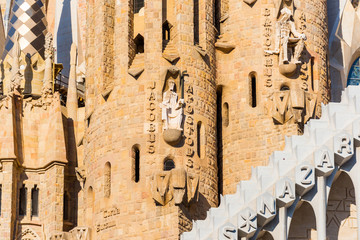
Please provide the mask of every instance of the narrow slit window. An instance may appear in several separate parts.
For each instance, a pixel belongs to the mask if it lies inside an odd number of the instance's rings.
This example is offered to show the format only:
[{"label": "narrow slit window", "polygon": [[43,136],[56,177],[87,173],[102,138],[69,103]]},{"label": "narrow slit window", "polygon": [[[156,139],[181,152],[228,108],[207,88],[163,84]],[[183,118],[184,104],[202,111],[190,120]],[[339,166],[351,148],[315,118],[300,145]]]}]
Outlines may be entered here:
[{"label": "narrow slit window", "polygon": [[250,102],[249,102],[251,107],[254,108],[257,106],[257,82],[256,75],[255,73],[251,73],[249,76],[250,84]]},{"label": "narrow slit window", "polygon": [[199,158],[203,158],[205,155],[205,130],[203,125],[202,122],[198,122],[197,127],[197,154]]},{"label": "narrow slit window", "polygon": [[27,189],[24,184],[20,190],[19,201],[20,201],[19,204],[19,215],[21,216],[25,216],[26,214],[27,197]]},{"label": "narrow slit window", "polygon": [[132,147],[132,154],[131,152],[132,158],[132,169],[133,175],[132,177],[134,182],[138,183],[140,179],[140,152],[139,147],[135,145],[135,146]]},{"label": "narrow slit window", "polygon": [[193,0],[193,8],[194,14],[193,18],[194,32],[194,44],[197,45],[199,44],[199,0]]},{"label": "narrow slit window", "polygon": [[31,216],[38,216],[39,204],[39,188],[38,190],[37,185],[35,185],[33,189],[32,187],[31,194],[31,201],[32,199],[31,206]]},{"label": "narrow slit window", "polygon": [[313,57],[311,57],[311,88],[314,92],[314,66],[315,58]]},{"label": "narrow slit window", "polygon": [[223,110],[222,108],[223,114],[223,118],[222,122],[225,127],[228,127],[229,125],[229,105],[226,101],[223,105]]}]

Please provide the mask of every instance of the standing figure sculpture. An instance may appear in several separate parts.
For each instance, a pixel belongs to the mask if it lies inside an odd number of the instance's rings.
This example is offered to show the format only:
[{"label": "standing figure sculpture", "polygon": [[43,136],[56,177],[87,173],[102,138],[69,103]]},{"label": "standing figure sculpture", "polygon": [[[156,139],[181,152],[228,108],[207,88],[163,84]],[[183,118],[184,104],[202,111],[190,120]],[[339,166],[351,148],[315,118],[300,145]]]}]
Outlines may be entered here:
[{"label": "standing figure sculpture", "polygon": [[[268,50],[264,51],[269,54],[280,54],[279,64],[289,64],[289,52],[291,56],[293,52],[293,64],[301,64],[301,61],[299,59],[303,50],[304,50],[306,37],[305,34],[299,33],[296,29],[294,21],[291,19],[293,15],[291,10],[285,7],[281,11],[280,19],[276,22],[276,34],[275,51]],[[294,54],[293,51],[293,47],[294,49]]]},{"label": "standing figure sculpture", "polygon": [[178,95],[175,91],[175,83],[173,80],[169,80],[169,88],[163,95],[163,102],[159,105],[162,109],[162,113],[163,129],[164,130],[170,129],[183,130],[181,126],[183,118],[184,99],[179,99],[178,101]]},{"label": "standing figure sculpture", "polygon": [[15,43],[13,49],[13,54],[12,52],[13,57],[13,61],[11,73],[12,75],[10,80],[9,89],[9,93],[12,94],[15,92],[19,94],[20,94],[21,89],[20,91],[21,82],[23,78],[23,76],[20,71],[20,63],[21,59],[20,58],[21,54],[21,50],[19,40],[20,39],[19,34],[17,31],[15,34]]}]

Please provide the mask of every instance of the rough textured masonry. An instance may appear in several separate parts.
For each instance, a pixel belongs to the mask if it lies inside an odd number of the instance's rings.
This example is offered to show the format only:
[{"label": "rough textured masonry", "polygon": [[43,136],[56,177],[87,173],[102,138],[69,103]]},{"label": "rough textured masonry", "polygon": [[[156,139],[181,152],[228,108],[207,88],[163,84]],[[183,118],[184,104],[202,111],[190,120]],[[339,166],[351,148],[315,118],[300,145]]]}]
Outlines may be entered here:
[{"label": "rough textured masonry", "polygon": [[[359,34],[356,28],[360,14],[357,0],[325,0],[41,0],[4,0],[0,2],[2,16],[0,25],[1,79],[0,114],[0,239],[88,240],[149,239],[189,240],[210,239],[280,239],[360,239],[360,204],[357,152],[359,145],[360,87],[349,86],[340,97],[345,86],[360,84]],[[330,92],[340,103],[330,103]]]}]

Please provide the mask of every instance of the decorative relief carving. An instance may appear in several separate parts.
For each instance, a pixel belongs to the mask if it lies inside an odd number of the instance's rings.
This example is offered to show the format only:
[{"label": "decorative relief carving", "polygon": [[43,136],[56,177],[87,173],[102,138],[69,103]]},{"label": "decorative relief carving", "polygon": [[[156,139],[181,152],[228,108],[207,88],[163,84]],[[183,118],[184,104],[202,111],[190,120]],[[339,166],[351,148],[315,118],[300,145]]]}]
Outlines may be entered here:
[{"label": "decorative relief carving", "polygon": [[45,41],[45,67],[43,85],[42,89],[42,93],[43,95],[47,95],[52,94],[53,82],[53,73],[52,69],[53,65],[53,58],[54,52],[53,41],[53,37],[51,33],[50,32],[46,34]]},{"label": "decorative relief carving", "polygon": [[[167,90],[163,92],[163,100],[160,106],[162,110],[163,134],[164,140],[171,145],[175,145],[181,140],[183,131],[183,120],[184,114],[183,109],[185,106],[184,97],[184,88],[183,79],[178,68],[174,66],[173,66],[166,71],[164,85],[163,89],[165,90],[167,85]],[[178,80],[178,84],[176,84],[175,80]],[[181,96],[177,93],[181,92]]]},{"label": "decorative relief carving", "polygon": [[84,189],[84,187],[86,179],[86,172],[84,168],[82,167],[76,167],[75,170],[76,175],[77,179],[80,183],[81,188]]},{"label": "decorative relief carving", "polygon": [[184,99],[179,99],[179,97],[175,91],[175,87],[176,87],[175,83],[173,80],[169,80],[169,88],[163,95],[163,101],[161,104],[162,112],[163,130],[173,129],[182,131],[183,130],[181,126],[183,117],[183,115]]},{"label": "decorative relief carving", "polygon": [[255,233],[257,229],[257,216],[255,212],[250,208],[246,208],[239,213],[237,218],[238,220],[238,226],[239,234],[240,236],[248,238],[252,237]]},{"label": "decorative relief carving", "polygon": [[14,95],[12,94],[17,93],[19,96],[21,92],[20,91],[21,82],[24,76],[21,74],[20,69],[20,63],[21,59],[20,58],[21,54],[21,50],[19,42],[19,34],[20,33],[16,32],[15,39],[15,44],[13,48],[13,62],[11,70],[11,76],[10,83],[9,87],[10,87],[9,91],[9,95]]},{"label": "decorative relief carving", "polygon": [[[297,65],[302,64],[300,60],[301,55],[305,47],[306,35],[297,31],[293,17],[293,11],[291,10],[285,5],[280,11],[280,16],[276,24],[275,50],[265,50],[265,53],[272,55],[273,54],[279,55],[279,69],[280,73],[287,77],[291,77],[295,72],[297,68],[296,64]],[[291,1],[285,1],[288,2],[293,2]]]},{"label": "decorative relief carving", "polygon": [[[18,235],[17,239],[20,240],[39,240],[41,239],[35,231],[28,227]],[[54,239],[56,239],[55,237]]]},{"label": "decorative relief carving", "polygon": [[70,232],[74,238],[74,239],[79,240],[90,240],[90,228],[86,227],[77,227],[73,229]]},{"label": "decorative relief carving", "polygon": [[285,124],[293,118],[295,123],[306,123],[314,114],[315,107],[316,105],[317,95],[312,93],[306,92],[301,89],[296,89],[294,90],[286,90],[274,92],[270,97],[270,101],[269,110],[275,122],[282,124]]},{"label": "decorative relief carving", "polygon": [[181,203],[188,204],[193,200],[197,201],[198,197],[198,192],[199,178],[187,172],[183,169],[173,169],[170,171],[162,171],[155,174],[153,178],[152,185],[152,190],[153,198],[157,204],[164,206],[167,205],[173,198],[176,205],[180,205]]}]

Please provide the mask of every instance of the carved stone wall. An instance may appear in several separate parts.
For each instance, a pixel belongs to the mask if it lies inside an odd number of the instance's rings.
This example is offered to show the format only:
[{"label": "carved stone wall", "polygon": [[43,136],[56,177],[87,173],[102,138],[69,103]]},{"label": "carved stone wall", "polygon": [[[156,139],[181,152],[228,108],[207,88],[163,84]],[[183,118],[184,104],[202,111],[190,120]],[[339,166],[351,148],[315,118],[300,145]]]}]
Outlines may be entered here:
[{"label": "carved stone wall", "polygon": [[[217,85],[222,86],[222,103],[228,103],[229,125],[222,125],[222,144],[223,174],[223,194],[234,193],[238,180],[249,178],[251,167],[266,164],[268,157],[273,150],[280,150],[284,146],[283,136],[302,133],[304,123],[314,116],[320,116],[319,105],[329,100],[329,85],[327,73],[327,62],[326,1],[293,1],[257,1],[236,3],[229,0],[229,17],[222,23],[224,31],[218,41],[223,45],[225,35],[236,36],[227,41],[228,50],[232,44],[232,51],[225,51],[219,47],[216,54],[217,64]],[[292,61],[301,41],[288,46],[289,64],[283,66],[280,55],[272,53],[281,42],[278,37],[279,22],[282,16],[281,10],[287,7],[292,15],[288,21],[294,23],[294,28],[298,33],[306,35],[305,46],[300,55],[298,64]],[[295,39],[295,32],[290,32],[289,37]]]},{"label": "carved stone wall", "polygon": [[[95,199],[92,211],[93,217],[91,228],[93,238],[111,239],[120,231],[123,238],[139,236],[137,231],[139,221],[144,225],[143,237],[151,239],[177,239],[180,232],[191,229],[191,220],[204,217],[209,206],[216,206],[218,202],[217,188],[216,139],[215,123],[216,119],[215,54],[214,50],[215,34],[212,24],[212,1],[201,1],[201,46],[195,46],[192,36],[192,2],[176,1],[171,10],[175,15],[171,17],[171,40],[164,49],[162,35],[162,1],[158,0],[145,4],[144,13],[145,28],[144,33],[145,47],[143,57],[143,72],[137,75],[132,71],[139,54],[131,61],[133,55],[132,28],[134,23],[131,15],[132,1],[115,1],[114,44],[114,61],[116,65],[113,78],[114,88],[106,99],[101,94],[101,74],[106,70],[98,67],[103,63],[97,58],[98,54],[93,54],[108,40],[100,35],[100,29],[105,28],[94,19],[103,19],[106,12],[97,11],[106,1],[87,2],[94,8],[88,8],[88,20],[93,23],[94,29],[90,29],[88,38],[87,85],[89,104],[86,105],[86,125],[84,143],[86,178],[84,189],[85,193],[92,187]],[[164,134],[161,104],[163,100],[163,93],[168,90],[168,79],[175,80],[178,100],[183,99],[183,117],[180,126],[182,130],[178,142],[170,144],[164,140]],[[179,179],[176,184],[171,183],[166,190],[175,191],[174,197],[168,202],[160,204],[153,199],[152,180],[158,172],[164,170],[165,159],[171,159],[175,164],[175,170],[184,169],[187,175],[185,188]],[[103,182],[103,167],[106,162],[111,163],[111,196],[105,199],[101,193]],[[132,146],[137,146],[140,153],[139,182],[133,178],[134,168]],[[118,208],[120,213],[104,218],[102,212],[113,208]],[[198,156],[197,139],[201,141],[202,155]],[[87,203],[86,193],[79,201],[83,207]],[[202,122],[201,138],[197,132],[198,122]],[[184,188],[186,191],[183,202],[177,207]],[[85,214],[79,214],[79,222],[86,223]],[[191,186],[193,179],[200,179],[197,187]],[[192,200],[191,194],[199,193],[198,201]]]}]

